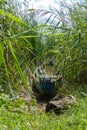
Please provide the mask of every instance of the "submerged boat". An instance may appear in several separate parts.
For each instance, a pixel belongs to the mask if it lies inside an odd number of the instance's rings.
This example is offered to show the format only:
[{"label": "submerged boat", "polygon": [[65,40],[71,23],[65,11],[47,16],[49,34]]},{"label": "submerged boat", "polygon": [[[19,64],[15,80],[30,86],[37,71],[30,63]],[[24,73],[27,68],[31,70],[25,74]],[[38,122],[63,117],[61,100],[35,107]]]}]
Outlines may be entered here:
[{"label": "submerged boat", "polygon": [[62,85],[62,75],[55,70],[53,66],[44,65],[40,65],[42,66],[37,67],[35,71],[34,70],[34,75],[33,80],[32,89],[35,93],[40,95],[41,96],[45,96],[43,95],[49,96],[53,96],[58,92],[58,88]]}]

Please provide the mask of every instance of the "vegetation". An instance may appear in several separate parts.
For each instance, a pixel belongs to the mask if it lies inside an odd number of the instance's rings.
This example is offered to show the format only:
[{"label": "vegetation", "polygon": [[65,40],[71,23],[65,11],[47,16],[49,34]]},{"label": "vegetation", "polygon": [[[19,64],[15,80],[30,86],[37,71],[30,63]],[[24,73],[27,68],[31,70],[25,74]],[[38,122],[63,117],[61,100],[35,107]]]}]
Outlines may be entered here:
[{"label": "vegetation", "polygon": [[[36,112],[35,102],[31,102],[32,105],[33,103],[33,106],[29,106],[29,104],[26,105],[25,101],[22,99],[18,98],[14,100],[9,99],[8,95],[2,94],[1,93],[0,100],[0,123],[0,128],[3,130],[8,130],[6,129],[13,130],[17,129],[24,130],[49,130],[51,129],[56,130],[60,129],[59,130],[65,129],[63,130],[76,130],[74,129],[81,130],[85,130],[87,127],[87,116],[86,118],[87,112],[87,86],[79,86],[79,88],[77,86],[73,86],[69,88],[67,88],[71,90],[68,90],[69,95],[70,93],[76,96],[77,99],[75,104],[73,106],[69,106],[69,107],[64,113],[59,116],[57,116],[53,113],[48,113],[46,114],[39,110],[39,108]],[[66,90],[65,88],[64,92]],[[71,89],[72,87],[72,91]],[[77,90],[79,89],[79,91]],[[66,93],[67,95],[67,92]]]},{"label": "vegetation", "polygon": [[[55,130],[59,129],[70,130],[82,130],[87,129],[86,116],[87,112],[86,107],[87,109],[87,94],[86,90],[87,84],[87,29],[86,31],[87,25],[87,3],[75,3],[70,6],[65,3],[60,3],[61,9],[59,10],[55,8],[48,10],[42,10],[28,9],[27,4],[29,3],[25,2],[23,6],[16,0],[15,1],[11,0],[0,0],[0,107],[0,127],[2,130],[7,129],[24,129],[24,130],[28,129],[35,130],[39,129],[43,130],[45,129],[49,130],[51,129]],[[62,72],[64,79],[69,84],[60,88],[59,93],[65,95],[69,94],[73,94],[77,99],[76,104],[70,107],[66,111],[63,115],[57,116],[53,113],[46,114],[42,112],[37,112],[34,110],[36,102],[32,100],[31,103],[26,105],[26,101],[18,97],[17,96],[22,89],[23,86],[30,97],[31,95],[31,88],[30,81],[35,67],[43,63],[43,61],[46,62],[52,58],[52,56],[55,56],[55,66]],[[24,7],[24,10],[21,10],[22,6]],[[44,17],[44,21],[41,23],[43,17]],[[66,87],[69,85],[71,87]]]}]

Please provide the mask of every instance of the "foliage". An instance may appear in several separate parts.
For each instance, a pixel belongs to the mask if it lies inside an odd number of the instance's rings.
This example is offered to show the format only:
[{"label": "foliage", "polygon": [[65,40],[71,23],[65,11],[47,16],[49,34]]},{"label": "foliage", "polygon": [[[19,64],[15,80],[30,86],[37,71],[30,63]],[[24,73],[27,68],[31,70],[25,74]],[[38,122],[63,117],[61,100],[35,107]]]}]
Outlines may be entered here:
[{"label": "foliage", "polygon": [[[32,31],[27,23],[23,22],[22,20],[17,17],[13,7],[12,8],[12,3],[14,6],[14,2],[9,4],[11,4],[11,6],[9,6],[7,2],[3,1],[1,6],[2,8],[0,11],[0,19],[1,17],[0,26],[1,29],[0,34],[0,69],[0,84],[3,91],[9,92],[9,89],[13,97],[13,90],[20,90],[20,88],[23,83],[28,91],[29,91],[28,82],[26,76],[26,71],[28,75],[29,69],[27,69],[27,66],[30,66],[30,62],[33,58],[32,59],[30,58],[33,53],[33,48],[31,42],[30,44],[30,39],[36,37],[38,36],[36,36],[31,34]],[[17,88],[19,84],[20,84],[20,87],[18,88]],[[22,79],[22,81],[20,80]],[[21,79],[20,78],[21,76]]]},{"label": "foliage", "polygon": [[[70,7],[66,3],[62,3],[63,6],[67,12],[66,14],[62,10],[62,15],[61,14],[61,10],[60,13],[57,9],[53,8],[55,9],[52,11],[41,10],[40,13],[43,16],[47,14],[51,13],[51,17],[48,18],[47,23],[51,24],[49,26],[48,31],[50,30],[50,33],[46,35],[49,37],[48,44],[50,46],[54,45],[53,46],[53,47],[48,49],[48,53],[45,53],[46,54],[52,54],[56,56],[55,64],[57,65],[62,72],[65,79],[66,79],[71,82],[75,83],[76,82],[83,83],[87,83],[86,79],[87,71],[87,52],[86,45],[87,47],[86,32],[87,34],[86,29],[87,26],[86,19],[87,5],[85,4],[76,3],[75,5]],[[59,24],[55,25],[55,18],[54,20],[53,18],[54,22],[49,23],[51,19],[52,21],[52,15],[56,17],[56,18],[60,18],[58,19],[58,23]],[[54,39],[55,39],[53,44],[53,42],[49,42],[51,38]],[[64,16],[65,14],[65,17],[62,16]],[[54,25],[51,25],[53,24],[54,23]],[[45,51],[47,52],[47,50]]]},{"label": "foliage", "polygon": [[[27,102],[18,97],[14,98],[18,91],[21,91],[21,87],[25,87],[26,91],[30,92],[30,82],[31,76],[35,67],[44,62],[50,60],[53,56],[55,57],[54,62],[54,66],[60,69],[63,75],[66,80],[73,84],[77,82],[81,84],[82,82],[83,84],[87,83],[87,37],[87,30],[86,32],[87,24],[87,15],[86,17],[87,9],[87,3],[83,4],[77,3],[73,6],[69,6],[65,3],[61,3],[61,10],[53,9],[51,11],[41,10],[35,11],[37,10],[29,10],[25,1],[24,11],[23,13],[20,7],[22,7],[17,0],[13,1],[14,0],[0,0],[0,93],[0,129],[4,130],[7,129],[12,130],[16,129],[25,130],[39,130],[37,129],[46,130],[71,130],[82,130],[87,129],[87,117],[86,119],[87,111],[87,85],[80,85],[64,86],[59,89],[59,94],[65,95],[70,94],[74,95],[77,99],[75,105],[71,106],[60,116],[56,116],[53,112],[46,114],[38,109],[37,111],[36,102],[32,101]],[[37,12],[42,14],[38,16],[45,16],[46,14],[50,14],[44,23],[40,24],[36,18]],[[4,93],[8,93],[10,95],[2,94]],[[64,9],[66,10],[64,13]],[[41,19],[41,17],[38,18]]]},{"label": "foliage", "polygon": [[[63,130],[61,129],[68,130],[75,130],[75,129],[79,130],[83,130],[87,128],[87,116],[86,118],[87,112],[87,90],[86,88],[87,86],[69,86],[68,90],[67,88],[69,95],[70,93],[77,97],[76,102],[73,106],[69,106],[67,110],[62,114],[59,116],[56,115],[52,112],[45,114],[45,113],[40,111],[36,111],[35,106],[33,103],[31,107],[31,105],[29,104],[26,105],[26,102],[22,99],[18,98],[14,99],[9,98],[9,96],[4,94],[0,94],[0,129],[4,130],[6,129],[13,130],[11,129],[29,130],[27,129],[33,130],[31,129],[35,130],[39,129],[44,130],[51,130],[49,129],[56,130]],[[32,110],[31,108],[32,107]]]},{"label": "foliage", "polygon": [[[87,43],[86,36],[87,30],[86,32],[87,22],[86,24],[87,18],[86,14],[87,10],[87,3],[83,4],[77,3],[71,6],[68,6],[65,2],[61,4],[61,8],[62,9],[58,10],[56,8],[49,10],[51,11],[43,10],[39,10],[31,9],[29,10],[26,1],[24,4],[24,10],[22,11],[20,7],[22,7],[22,6],[17,0],[15,1],[10,0],[10,1],[5,0],[1,0],[0,9],[0,64],[0,83],[2,90],[13,95],[15,89],[16,90],[20,91],[21,86],[25,85],[25,87],[29,92],[29,87],[27,86],[31,84],[28,81],[31,76],[31,70],[33,74],[33,72],[34,68],[39,65],[55,56],[54,65],[58,68],[59,68],[63,75],[65,79],[71,83],[77,83],[75,82],[83,83],[87,83],[86,77],[87,73],[87,48],[86,50]],[[44,23],[40,24],[37,19],[37,14],[41,14],[38,16],[43,16],[48,15],[48,17]],[[41,20],[41,17],[38,18]]]},{"label": "foliage", "polygon": [[[22,68],[21,70],[16,54],[15,56],[13,45],[14,47],[17,42],[17,39],[13,39],[11,38],[13,34],[14,35],[20,27],[19,28],[19,24],[22,24],[23,26],[27,26],[26,24],[16,17],[11,15],[11,14],[7,12],[9,12],[9,8],[7,8],[5,9],[6,4],[4,4],[4,9],[6,10],[0,10],[1,18],[1,34],[0,41],[1,41],[0,45],[1,55],[0,68],[2,71],[2,73],[0,73],[1,77],[1,81],[0,84],[4,85],[4,86],[8,84],[11,94],[13,95],[12,89],[11,80],[15,80],[11,78],[13,77],[12,76],[14,72],[16,70],[12,70],[12,67],[13,68],[17,68],[20,76],[21,76],[22,79],[25,85],[27,85],[24,75],[22,72]],[[9,88],[4,88],[4,90],[5,90]],[[8,23],[10,22],[11,24]],[[10,71],[14,71],[13,72],[12,72]]]}]

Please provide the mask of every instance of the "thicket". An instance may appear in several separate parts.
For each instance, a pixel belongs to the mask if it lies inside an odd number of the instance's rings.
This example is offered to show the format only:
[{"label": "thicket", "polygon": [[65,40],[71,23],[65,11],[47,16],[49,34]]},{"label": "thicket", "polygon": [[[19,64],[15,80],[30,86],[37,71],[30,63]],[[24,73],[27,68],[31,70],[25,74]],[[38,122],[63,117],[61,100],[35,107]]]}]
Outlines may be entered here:
[{"label": "thicket", "polygon": [[[23,84],[28,91],[29,91],[29,82],[27,77],[30,77],[35,67],[41,64],[45,61],[49,60],[54,54],[55,58],[55,65],[59,68],[63,75],[64,79],[73,84],[76,83],[82,83],[87,84],[87,28],[87,4],[77,3],[68,6],[66,3],[61,3],[61,9],[59,10],[54,8],[49,10],[50,11],[44,10],[36,10],[32,9],[28,10],[27,3],[24,3],[24,10],[22,11],[20,7],[22,6],[17,0],[13,2],[12,0],[7,1],[5,0],[0,0],[0,87],[0,91],[3,91],[7,93],[11,93],[13,96],[16,89],[18,92]],[[44,16],[44,22],[42,23],[41,24],[42,16]],[[36,20],[39,19],[39,21]]]}]

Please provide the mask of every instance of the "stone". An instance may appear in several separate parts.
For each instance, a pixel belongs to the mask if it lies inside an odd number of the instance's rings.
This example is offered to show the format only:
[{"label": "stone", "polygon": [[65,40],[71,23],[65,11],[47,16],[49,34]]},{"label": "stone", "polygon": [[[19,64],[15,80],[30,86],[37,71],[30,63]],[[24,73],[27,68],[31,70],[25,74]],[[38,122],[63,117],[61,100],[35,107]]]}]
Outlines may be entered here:
[{"label": "stone", "polygon": [[75,101],[75,97],[71,95],[67,96],[61,99],[57,100],[51,100],[51,101],[47,103],[46,110],[46,112],[53,111],[57,114],[61,114],[63,110],[64,110],[68,107],[66,106],[73,104]]}]

